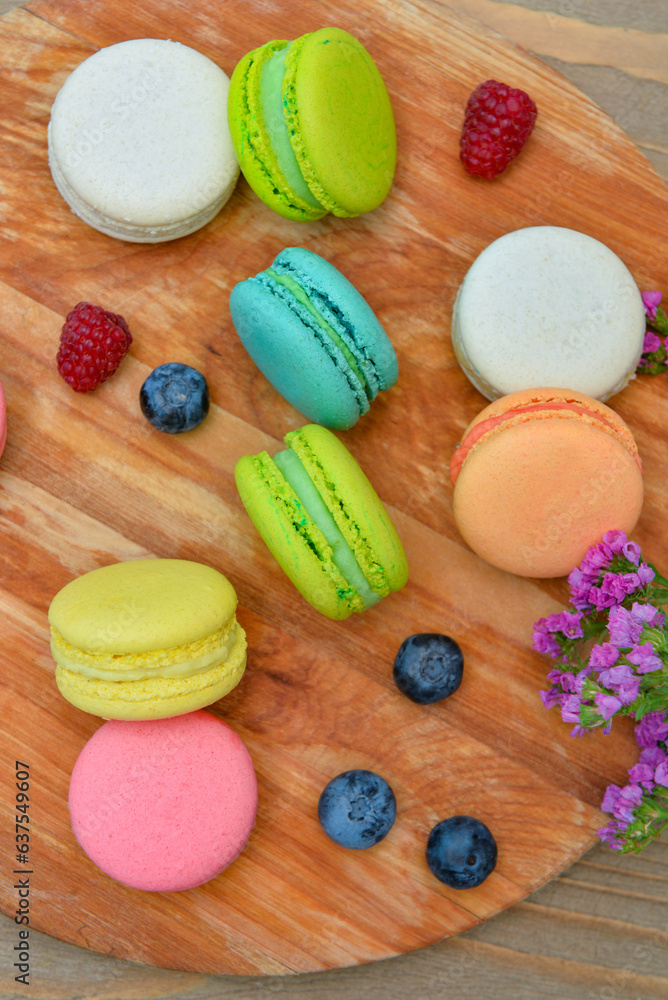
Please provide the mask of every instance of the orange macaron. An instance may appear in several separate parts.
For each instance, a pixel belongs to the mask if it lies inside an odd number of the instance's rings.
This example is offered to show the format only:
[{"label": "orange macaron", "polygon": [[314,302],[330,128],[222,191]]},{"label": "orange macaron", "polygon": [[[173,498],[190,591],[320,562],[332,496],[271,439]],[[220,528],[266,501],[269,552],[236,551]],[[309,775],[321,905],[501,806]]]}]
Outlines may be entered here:
[{"label": "orange macaron", "polygon": [[480,556],[494,566],[520,576],[546,578],[564,576],[581,561],[587,551],[607,530],[620,529],[630,534],[639,518],[643,500],[642,465],[633,435],[621,417],[604,404],[584,394],[557,388],[529,389],[507,395],[487,406],[468,426],[450,464],[455,522],[464,540]]}]

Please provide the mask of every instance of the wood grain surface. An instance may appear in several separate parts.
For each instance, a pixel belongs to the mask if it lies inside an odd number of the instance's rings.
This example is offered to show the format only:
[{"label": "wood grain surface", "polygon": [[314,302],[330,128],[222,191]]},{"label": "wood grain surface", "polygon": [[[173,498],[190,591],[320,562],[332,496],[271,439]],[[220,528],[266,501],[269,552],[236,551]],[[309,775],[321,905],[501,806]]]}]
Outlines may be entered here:
[{"label": "wood grain surface", "polygon": [[[142,9],[52,3],[8,15],[0,43],[11,102],[3,148],[2,375],[9,401],[10,441],[0,472],[3,549],[2,609],[10,631],[1,651],[9,680],[2,689],[4,757],[30,753],[35,766],[34,849],[40,863],[34,926],[101,951],[198,970],[278,972],[351,964],[419,946],[470,926],[523,896],[586,848],[600,819],[594,807],[607,780],[621,780],[632,751],[628,731],[582,750],[536,702],[545,664],[526,649],[530,622],[564,596],[561,585],[534,586],[490,571],[462,549],[452,525],[445,462],[462,428],[483,402],[456,369],[447,341],[447,315],[458,282],[475,253],[503,230],[537,222],[571,225],[601,237],[624,257],[642,287],[664,286],[666,193],[646,163],[607,119],[545,67],[437,4],[375,4],[367,17],[357,5],[336,5],[337,19],[367,42],[390,85],[405,155],[391,200],[372,217],[296,228],[261,208],[242,183],[220,218],[200,233],[165,248],[136,248],[96,235],[69,215],[50,185],[43,142],[50,104],[68,71],[96,47],[139,34],[166,34],[196,46],[228,69],[255,40],[227,3],[224,27],[204,11],[157,4]],[[227,880],[224,900],[213,887],[148,904],[99,876],[71,841],[64,804],[68,774],[78,748],[99,723],[64,705],[53,689],[43,613],[56,588],[78,571],[147,552],[200,558],[224,569],[236,583],[253,653],[244,686],[217,708],[249,741],[266,795],[257,834]],[[345,439],[387,500],[408,550],[414,574],[407,590],[353,623],[314,622],[250,532],[230,481],[235,456],[276,441],[300,420],[255,373],[235,341],[224,309],[231,283],[265,265],[282,245],[299,241],[337,262],[366,293],[398,347],[403,380]],[[356,983],[361,994],[426,995],[475,995],[490,961],[511,991],[514,976],[528,995],[665,996],[665,919],[659,910],[666,860],[660,843],[647,859],[619,859],[598,847],[564,877],[474,932],[388,963],[293,979],[208,977],[118,964],[125,985],[110,986],[114,961],[43,938],[34,969],[41,995],[73,996],[78,974],[99,996],[334,995]],[[455,170],[457,107],[467,94],[473,57],[477,72],[513,73],[553,115],[532,138],[533,154],[498,184],[493,200]],[[395,780],[405,811],[387,843],[354,863],[318,839],[311,806],[328,775],[360,758]],[[90,398],[76,398],[53,379],[52,342],[74,297],[112,296],[109,306],[135,318],[136,344],[123,372]],[[445,802],[489,818],[503,846],[498,872],[464,902],[431,883],[416,848]],[[459,634],[467,652],[467,687],[448,713],[401,704],[387,679],[387,666],[402,635],[426,626]],[[167,359],[165,350],[204,369],[213,391],[215,419],[185,441],[161,440],[137,418],[136,391],[151,366]],[[648,499],[637,536],[655,561],[666,563],[666,535],[661,529],[665,450],[665,386],[659,381],[634,385],[614,402],[635,430],[646,462]],[[289,5],[262,4],[253,27],[259,38],[280,36],[279,19]],[[625,908],[597,918],[586,902],[606,880]],[[325,22],[326,3],[304,7],[302,32]],[[563,912],[558,946],[548,931],[555,907]],[[517,952],[542,954],[517,976]],[[9,913],[15,897],[5,884],[2,908]],[[399,56],[415,69],[408,83]],[[641,882],[629,901],[629,875]]]}]

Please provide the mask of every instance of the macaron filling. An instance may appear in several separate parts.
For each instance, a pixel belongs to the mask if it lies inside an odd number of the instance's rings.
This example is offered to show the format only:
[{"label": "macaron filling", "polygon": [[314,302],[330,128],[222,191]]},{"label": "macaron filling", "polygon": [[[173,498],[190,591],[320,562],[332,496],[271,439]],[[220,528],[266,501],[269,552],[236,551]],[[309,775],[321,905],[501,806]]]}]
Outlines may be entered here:
[{"label": "macaron filling", "polygon": [[139,681],[158,677],[165,678],[185,678],[205,673],[226,661],[238,638],[238,627],[235,617],[213,634],[184,646],[138,653],[93,653],[77,648],[66,641],[57,629],[51,627],[51,651],[57,666],[88,678],[109,681]]},{"label": "macaron filling", "polygon": [[[297,160],[310,190],[326,210],[337,216],[342,217],[359,214],[356,210],[350,210],[342,205],[326,184],[322,184],[312,163],[302,132],[296,86],[296,77],[304,49],[316,39],[320,39],[320,46],[329,46],[330,50],[335,50],[337,33],[352,38],[345,32],[325,28],[315,32],[305,34],[294,40],[286,54],[285,75],[282,84],[283,102],[289,132]],[[350,77],[347,72],[337,73],[335,66],[329,95],[330,115],[332,100],[337,103],[336,99],[343,90],[350,105],[354,104],[351,98],[360,82],[353,69]],[[359,51],[364,51],[356,40],[352,39],[355,53],[348,62],[349,69],[353,67]],[[317,60],[323,72],[327,72],[327,59],[321,61]]]},{"label": "macaron filling", "polygon": [[621,429],[599,412],[589,409],[575,401],[561,400],[553,400],[524,405],[481,421],[469,430],[453,455],[450,465],[451,484],[455,484],[466,459],[474,447],[486,436],[502,425],[513,419],[530,413],[543,412],[548,416],[562,412],[565,417],[576,415],[584,416],[617,438],[625,445],[641,468],[640,458],[634,445],[623,433]]},{"label": "macaron filling", "polygon": [[348,364],[364,390],[368,398],[372,398],[368,384],[360,368],[354,355],[339,334],[325,319],[312,303],[307,293],[297,281],[286,273],[280,273],[271,268],[267,268],[264,273],[269,275],[276,282],[289,290],[300,305],[307,309],[322,330],[344,356]]},{"label": "macaron filling", "polygon": [[314,208],[323,209],[322,205],[313,195],[302,173],[290,139],[290,135],[285,115],[282,88],[285,71],[285,60],[291,42],[283,48],[275,51],[262,63],[260,78],[260,99],[263,121],[271,147],[285,180],[295,193]]},{"label": "macaron filling", "polygon": [[308,514],[322,533],[331,548],[333,561],[349,585],[355,589],[364,602],[365,608],[371,607],[381,599],[381,595],[371,588],[352,550],[301,461],[294,451],[289,449],[274,454],[274,462]]},{"label": "macaron filling", "polygon": [[271,270],[284,278],[292,278],[305,294],[315,311],[335,332],[351,353],[361,374],[361,381],[369,400],[375,399],[379,391],[390,388],[396,383],[398,376],[398,366],[395,352],[386,334],[375,315],[359,292],[330,265],[329,269],[333,274],[322,274],[305,255],[311,252],[294,248],[282,251],[273,262]]},{"label": "macaron filling", "polygon": [[[282,301],[314,335],[345,378],[354,397],[360,416],[369,411],[369,399],[365,388],[366,382],[361,381],[361,371],[358,376],[359,369],[349,349],[343,350],[344,344],[340,337],[322,318],[318,318],[312,306],[308,306],[302,301],[304,294],[298,299],[291,288],[283,281],[278,281],[269,270],[258,274],[254,280],[262,284],[274,295],[278,296]],[[330,333],[325,329],[328,325]],[[352,358],[354,368],[350,363]]]}]

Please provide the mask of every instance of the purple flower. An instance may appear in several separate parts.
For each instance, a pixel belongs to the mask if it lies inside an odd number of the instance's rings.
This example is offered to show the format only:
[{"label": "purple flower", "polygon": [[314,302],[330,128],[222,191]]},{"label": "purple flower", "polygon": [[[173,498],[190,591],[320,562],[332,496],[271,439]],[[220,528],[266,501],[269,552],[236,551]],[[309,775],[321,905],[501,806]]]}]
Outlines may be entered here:
[{"label": "purple flower", "polygon": [[654,779],[657,784],[668,787],[668,758],[658,765],[654,774]]},{"label": "purple flower", "polygon": [[583,638],[583,632],[581,622],[583,615],[581,611],[574,612],[565,611],[554,613],[534,623],[533,638],[533,647],[536,651],[554,656],[562,652],[558,641],[552,637],[558,633],[570,639]]},{"label": "purple flower", "polygon": [[614,849],[621,847],[621,841],[617,839],[620,832],[617,825],[613,820],[606,826],[596,831],[600,839]]},{"label": "purple flower", "polygon": [[613,554],[620,554],[627,542],[627,536],[622,530],[612,530],[604,534],[602,540],[604,545],[608,547]]},{"label": "purple flower", "polygon": [[539,695],[543,704],[546,709],[550,709],[561,702],[562,695],[557,688],[553,687],[548,690],[549,691],[540,690]]},{"label": "purple flower", "polygon": [[631,613],[625,608],[620,605],[611,609],[608,618],[608,626],[610,639],[610,643],[619,648],[624,648],[633,646],[635,641],[633,631],[636,627],[631,617]]},{"label": "purple flower", "polygon": [[[601,585],[601,593],[606,599],[607,606],[612,606],[612,603],[622,603],[626,596],[640,588],[640,583],[638,574],[634,572],[617,574],[608,572],[604,576]],[[612,602],[608,603],[608,597],[612,597]]]},{"label": "purple flower", "polygon": [[600,587],[596,586],[589,587],[588,599],[599,611],[622,603],[627,596],[641,587],[640,578],[636,572],[624,573],[616,573],[608,572],[603,575]]},{"label": "purple flower", "polygon": [[646,714],[641,721],[637,723],[634,730],[636,741],[641,749],[654,749],[659,742],[664,742],[668,736],[668,715],[661,711],[657,711]]},{"label": "purple flower", "polygon": [[637,574],[641,588],[644,587],[651,583],[655,576],[655,571],[645,563],[643,563],[638,566]]},{"label": "purple flower", "polygon": [[[597,584],[602,574],[610,565],[616,552],[620,552],[627,541],[624,532],[612,531],[603,536],[603,541],[592,547],[588,550],[579,567],[572,570],[568,577],[568,581],[571,589],[571,605],[580,610],[588,610],[590,606],[595,603],[589,593],[592,586]],[[598,608],[612,605],[601,603]]]},{"label": "purple flower", "polygon": [[594,700],[599,713],[603,719],[607,721],[618,711],[622,708],[622,703],[620,699],[613,695],[597,692],[594,696]]},{"label": "purple flower", "polygon": [[639,624],[647,624],[651,626],[659,626],[663,624],[663,615],[651,604],[647,604],[635,602],[632,605],[630,614],[633,621]]},{"label": "purple flower", "polygon": [[592,583],[596,580],[603,569],[607,568],[610,564],[614,553],[611,547],[603,541],[589,548],[578,568],[581,574],[585,575]]},{"label": "purple flower", "polygon": [[601,806],[602,811],[612,813],[622,790],[621,787],[614,784],[610,784],[606,788]]},{"label": "purple flower", "polygon": [[638,696],[641,680],[639,677],[634,677],[622,682],[617,691],[618,696],[624,705],[629,705],[633,703]]},{"label": "purple flower", "polygon": [[641,749],[639,757],[639,762],[648,765],[654,770],[666,759],[667,755],[657,744],[655,746]]},{"label": "purple flower", "polygon": [[590,587],[588,596],[590,602],[598,611],[602,611],[608,608],[612,608],[619,603],[614,595],[610,591],[604,592],[601,587],[595,586]]},{"label": "purple flower", "polygon": [[564,722],[580,723],[580,709],[581,705],[579,697],[575,695],[568,695],[562,698],[561,707],[561,715]]},{"label": "purple flower", "polygon": [[641,552],[640,546],[636,543],[632,541],[628,541],[623,547],[623,553],[626,558],[635,565],[638,566],[639,564]]},{"label": "purple flower", "polygon": [[634,602],[630,611],[621,606],[611,608],[608,618],[608,627],[610,635],[610,642],[619,648],[626,648],[637,644],[645,624],[652,625],[658,624],[656,620],[657,610],[653,605]]},{"label": "purple flower", "polygon": [[654,786],[654,768],[644,763],[637,763],[628,772],[632,782],[640,785],[650,792]]},{"label": "purple flower", "polygon": [[645,334],[642,351],[643,354],[653,353],[661,347],[661,341],[658,335],[651,330],[647,330]]},{"label": "purple flower", "polygon": [[545,627],[549,633],[555,633],[559,632],[570,638],[581,638],[584,634],[581,626],[582,612],[578,612],[572,613],[564,610],[563,612],[552,614],[545,619]]},{"label": "purple flower", "polygon": [[579,694],[578,686],[576,676],[570,672],[563,672],[561,680],[561,688],[564,693],[573,694]]},{"label": "purple flower", "polygon": [[555,657],[561,653],[561,648],[558,643],[551,634],[535,630],[533,631],[533,649],[540,653],[547,654]]},{"label": "purple flower", "polygon": [[564,611],[561,615],[562,622],[560,631],[569,638],[583,638],[583,631],[581,622],[583,615],[582,611],[572,612]]},{"label": "purple flower", "polygon": [[624,823],[630,823],[633,818],[633,813],[637,807],[641,804],[643,794],[643,790],[641,786],[637,784],[629,784],[622,788],[614,806],[613,815],[618,821]]},{"label": "purple flower", "polygon": [[580,567],[583,572],[596,577],[600,574],[601,570],[606,569],[612,561],[613,551],[606,543],[598,543],[597,545],[590,547],[583,560]]},{"label": "purple flower", "polygon": [[616,689],[624,683],[636,678],[631,668],[626,664],[622,663],[600,672],[599,677],[599,682],[604,686],[611,689]]},{"label": "purple flower", "polygon": [[589,592],[593,582],[589,577],[582,573],[579,568],[575,568],[568,576],[568,580],[570,587],[570,601],[572,606],[579,610],[584,611],[590,609],[592,604],[589,600]]},{"label": "purple flower", "polygon": [[615,646],[608,642],[596,645],[592,647],[589,659],[589,666],[597,668],[610,668],[616,663],[619,657],[619,651]]},{"label": "purple flower", "polygon": [[659,291],[654,290],[642,292],[642,298],[647,317],[653,322],[656,318],[656,312],[657,308],[660,304],[662,297],[662,293]]},{"label": "purple flower", "polygon": [[663,664],[661,658],[654,653],[654,648],[650,642],[647,642],[635,647],[631,652],[627,653],[627,659],[637,666],[638,673],[642,674],[652,672],[662,668]]}]

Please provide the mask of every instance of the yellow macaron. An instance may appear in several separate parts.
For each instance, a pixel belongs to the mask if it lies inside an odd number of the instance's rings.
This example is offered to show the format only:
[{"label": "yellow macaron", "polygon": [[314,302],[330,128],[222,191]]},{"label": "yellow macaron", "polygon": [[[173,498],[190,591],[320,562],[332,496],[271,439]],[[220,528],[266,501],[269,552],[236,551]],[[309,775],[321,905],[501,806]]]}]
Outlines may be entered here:
[{"label": "yellow macaron", "polygon": [[63,696],[80,709],[107,719],[138,720],[165,718],[191,712],[213,703],[233,689],[242,677],[246,664],[246,635],[236,619],[237,596],[229,580],[214,568],[192,561],[173,559],[145,559],[111,564],[73,579],[53,598],[48,615],[51,631],[51,649],[56,665],[56,681]]}]

